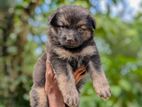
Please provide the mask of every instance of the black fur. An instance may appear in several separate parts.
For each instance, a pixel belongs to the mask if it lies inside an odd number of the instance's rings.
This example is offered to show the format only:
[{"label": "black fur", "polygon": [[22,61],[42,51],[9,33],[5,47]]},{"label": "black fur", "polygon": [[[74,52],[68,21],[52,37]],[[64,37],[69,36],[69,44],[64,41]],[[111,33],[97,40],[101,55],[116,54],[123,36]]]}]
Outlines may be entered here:
[{"label": "black fur", "polygon": [[[63,96],[65,104],[69,106],[78,107],[79,103],[79,97],[78,92],[80,88],[84,83],[84,79],[80,80],[79,84],[75,84],[75,81],[73,77],[73,73],[76,69],[82,65],[86,66],[87,73],[90,73],[93,80],[94,80],[93,72],[102,72],[100,59],[99,54],[97,50],[95,42],[93,39],[93,29],[95,29],[95,22],[94,20],[88,11],[84,8],[77,6],[64,6],[60,8],[49,18],[48,36],[47,51],[47,52],[50,56],[50,61],[54,70],[59,88]],[[45,72],[46,53],[45,53],[38,62],[35,68],[34,77],[34,85],[37,87],[44,87],[45,81]],[[38,107],[36,103],[31,107]],[[34,88],[31,92],[34,94]],[[89,65],[89,64],[93,64],[94,65]],[[99,74],[100,76],[101,78],[101,74]],[[34,97],[36,96],[31,96]]]}]

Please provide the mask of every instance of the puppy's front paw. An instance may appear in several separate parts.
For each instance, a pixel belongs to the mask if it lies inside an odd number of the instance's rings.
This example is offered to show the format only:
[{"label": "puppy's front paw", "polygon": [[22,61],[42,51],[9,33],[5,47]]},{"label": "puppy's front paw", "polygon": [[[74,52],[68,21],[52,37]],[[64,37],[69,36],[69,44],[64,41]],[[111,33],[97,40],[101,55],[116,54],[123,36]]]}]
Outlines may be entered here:
[{"label": "puppy's front paw", "polygon": [[64,101],[68,106],[73,107],[77,107],[79,104],[79,94],[77,90],[72,88],[72,89],[65,90],[63,94]]},{"label": "puppy's front paw", "polygon": [[107,80],[102,78],[103,79],[100,79],[94,82],[93,85],[98,96],[99,96],[103,99],[108,99],[111,95],[111,91],[108,83]]}]

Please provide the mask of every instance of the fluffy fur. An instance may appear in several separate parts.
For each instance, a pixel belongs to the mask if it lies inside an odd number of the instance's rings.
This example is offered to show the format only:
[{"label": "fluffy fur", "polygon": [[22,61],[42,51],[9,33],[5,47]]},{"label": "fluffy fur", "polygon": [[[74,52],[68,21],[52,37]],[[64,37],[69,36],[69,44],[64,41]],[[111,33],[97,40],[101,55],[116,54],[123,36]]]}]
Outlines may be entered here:
[{"label": "fluffy fur", "polygon": [[[82,66],[82,65],[86,67],[87,74],[88,73],[89,73],[92,79],[94,88],[99,96],[106,99],[106,98],[110,97],[110,91],[108,83],[104,73],[102,69],[99,54],[94,40],[93,39],[93,29],[95,29],[95,21],[87,10],[81,7],[77,6],[64,6],[60,8],[49,18],[48,39],[47,48],[47,52],[50,56],[50,61],[54,70],[58,85],[64,99],[64,101],[68,106],[69,107],[78,107],[79,105],[79,93],[78,91],[80,86],[79,86],[82,80],[80,80],[79,84],[75,84],[75,79],[74,81],[73,73],[78,67]],[[34,78],[34,84],[31,93],[37,93],[36,97],[32,94],[31,95],[31,99],[36,99],[36,101],[31,100],[31,103],[32,107],[47,107],[47,103],[45,104],[40,104],[40,102],[43,103],[48,99],[40,101],[45,97],[41,97],[39,96],[44,94],[42,93],[41,95],[41,87],[44,87],[45,81],[45,64],[37,64],[35,73]],[[38,63],[41,62],[46,59],[46,52],[44,56],[44,57],[41,58],[41,61],[39,59]],[[34,104],[37,103],[39,104]],[[35,105],[37,106],[32,106]],[[39,106],[42,105],[44,106]]]}]

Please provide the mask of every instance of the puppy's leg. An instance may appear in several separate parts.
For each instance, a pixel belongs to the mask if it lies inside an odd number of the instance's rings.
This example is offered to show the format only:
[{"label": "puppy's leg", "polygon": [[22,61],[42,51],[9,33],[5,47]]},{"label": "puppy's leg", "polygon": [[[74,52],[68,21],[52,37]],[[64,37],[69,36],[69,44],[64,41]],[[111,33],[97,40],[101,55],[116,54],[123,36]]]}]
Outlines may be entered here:
[{"label": "puppy's leg", "polygon": [[45,92],[44,87],[39,87],[33,86],[31,91],[30,94],[30,101],[31,107],[48,107],[47,98]]},{"label": "puppy's leg", "polygon": [[90,59],[91,59],[89,63],[89,68],[91,75],[91,77],[93,81],[93,85],[96,91],[97,95],[98,95],[104,99],[106,99],[110,97],[111,96],[110,89],[107,79],[101,67],[99,55],[97,52],[96,54],[92,55]]},{"label": "puppy's leg", "polygon": [[66,60],[64,60],[57,58],[53,57],[55,58],[51,58],[52,65],[55,72],[55,74],[58,84],[60,90],[63,96],[64,100],[65,103],[70,107],[77,107],[77,106],[79,103],[79,94],[77,90],[75,85],[75,81],[73,77],[72,70],[71,66],[68,64]]},{"label": "puppy's leg", "polygon": [[33,76],[33,86],[31,91],[30,92],[30,103],[31,107],[48,107],[48,103],[46,95],[44,88],[45,83],[45,79],[46,65],[46,54],[44,54],[38,61],[35,66],[35,68]]}]

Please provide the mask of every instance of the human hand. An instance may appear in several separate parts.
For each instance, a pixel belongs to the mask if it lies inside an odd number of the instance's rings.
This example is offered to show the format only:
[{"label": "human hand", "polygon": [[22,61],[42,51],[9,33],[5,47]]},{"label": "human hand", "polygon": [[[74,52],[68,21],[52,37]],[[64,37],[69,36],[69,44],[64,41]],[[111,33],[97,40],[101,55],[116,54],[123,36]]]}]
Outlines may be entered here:
[{"label": "human hand", "polygon": [[58,87],[57,82],[55,78],[55,76],[49,61],[48,60],[47,58],[46,65],[46,72],[45,79],[46,77],[45,87],[45,91],[47,95],[49,104],[49,107],[65,107],[65,106],[62,95]]},{"label": "human hand", "polygon": [[[47,95],[49,103],[49,107],[65,107],[64,100],[63,102],[63,97],[58,87],[54,72],[53,71],[52,67],[49,61],[49,57],[47,57],[46,66],[46,72],[45,79],[46,77],[45,87],[45,91]],[[83,66],[80,67],[75,71],[73,75],[74,75],[75,82],[76,84],[83,78],[85,73],[86,73],[86,68]]]}]

